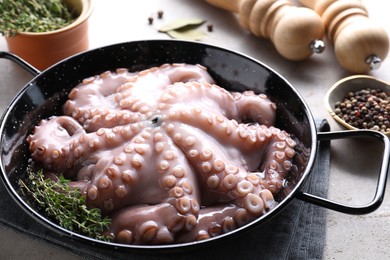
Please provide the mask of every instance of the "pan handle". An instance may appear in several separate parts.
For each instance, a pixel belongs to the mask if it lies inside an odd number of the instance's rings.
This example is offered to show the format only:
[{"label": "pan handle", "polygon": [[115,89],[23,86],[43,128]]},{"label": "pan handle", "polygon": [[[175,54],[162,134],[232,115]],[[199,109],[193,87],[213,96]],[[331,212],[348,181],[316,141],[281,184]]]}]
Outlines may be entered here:
[{"label": "pan handle", "polygon": [[34,76],[36,76],[41,73],[41,71],[37,69],[24,60],[18,56],[14,54],[7,52],[0,51],[0,58],[4,58],[12,61],[16,63],[28,72]]},{"label": "pan handle", "polygon": [[383,158],[379,176],[378,177],[377,185],[375,194],[373,199],[370,203],[360,206],[351,206],[340,203],[305,192],[301,192],[297,193],[297,198],[307,202],[333,210],[344,213],[353,214],[357,215],[370,213],[376,210],[381,204],[383,200],[386,186],[387,175],[389,170],[390,144],[389,138],[385,135],[377,131],[367,130],[357,130],[355,131],[324,132],[317,134],[319,141],[328,141],[333,139],[337,139],[359,137],[373,137],[378,139],[382,141],[384,145]]}]

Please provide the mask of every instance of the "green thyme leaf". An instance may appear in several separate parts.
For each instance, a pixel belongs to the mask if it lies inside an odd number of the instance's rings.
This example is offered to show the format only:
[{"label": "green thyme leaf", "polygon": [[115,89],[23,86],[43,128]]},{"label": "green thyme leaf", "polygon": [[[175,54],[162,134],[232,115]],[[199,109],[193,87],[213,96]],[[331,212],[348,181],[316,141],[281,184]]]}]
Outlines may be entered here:
[{"label": "green thyme leaf", "polygon": [[60,175],[57,181],[52,180],[44,177],[42,170],[34,173],[32,169],[28,169],[28,179],[24,181],[21,178],[19,181],[20,191],[23,195],[31,200],[32,204],[38,206],[46,215],[54,220],[62,227],[71,231],[97,239],[106,241],[110,241],[110,237],[103,234],[107,229],[111,221],[108,217],[102,217],[100,209],[95,208],[89,209],[86,205],[85,197],[81,193],[79,189],[72,188],[68,185],[69,181]]}]

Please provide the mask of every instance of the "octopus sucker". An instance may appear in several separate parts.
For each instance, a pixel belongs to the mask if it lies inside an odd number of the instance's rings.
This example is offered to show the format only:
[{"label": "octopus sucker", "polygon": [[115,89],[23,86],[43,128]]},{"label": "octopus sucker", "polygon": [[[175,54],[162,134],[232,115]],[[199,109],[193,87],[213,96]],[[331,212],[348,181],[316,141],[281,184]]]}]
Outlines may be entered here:
[{"label": "octopus sucker", "polygon": [[244,196],[252,192],[253,192],[254,186],[252,182],[245,180],[241,180],[237,185],[236,189],[239,195],[240,196]]},{"label": "octopus sucker", "polygon": [[207,182],[207,184],[208,188],[215,189],[220,185],[220,178],[216,175],[215,174],[208,177]]},{"label": "octopus sucker", "polygon": [[235,213],[233,217],[235,222],[238,227],[240,227],[248,223],[253,220],[254,217],[245,209],[243,208],[239,209]]},{"label": "octopus sucker", "polygon": [[220,172],[224,170],[225,170],[225,163],[221,160],[217,160],[219,159],[215,160],[214,159],[213,166],[213,167],[216,172]]},{"label": "octopus sucker", "polygon": [[170,163],[166,160],[162,160],[159,165],[158,167],[158,171],[160,172],[164,172],[168,170],[170,166]]},{"label": "octopus sucker", "polygon": [[294,157],[296,153],[295,150],[289,147],[285,149],[285,153],[288,158],[292,158]]},{"label": "octopus sucker", "polygon": [[173,196],[175,198],[182,198],[185,194],[184,190],[180,187],[175,187],[170,190],[171,196]]},{"label": "octopus sucker", "polygon": [[173,176],[167,176],[163,177],[162,181],[161,179],[162,185],[161,183],[162,188],[166,189],[168,190],[172,188],[176,185],[177,181],[177,178],[176,177],[172,175]]},{"label": "octopus sucker", "polygon": [[163,158],[166,160],[172,160],[176,158],[176,156],[177,156],[173,150],[166,150],[163,155]]},{"label": "octopus sucker", "polygon": [[280,142],[280,141],[276,143],[276,146],[278,150],[283,150],[281,151],[285,150],[286,146],[286,143],[284,142]]},{"label": "octopus sucker", "polygon": [[186,194],[192,194],[193,190],[193,189],[192,185],[189,182],[183,181],[179,184],[181,184],[181,186]]},{"label": "octopus sucker", "polygon": [[264,209],[264,204],[262,199],[257,195],[250,193],[245,198],[245,207],[248,211],[249,212],[256,216],[261,215]]},{"label": "octopus sucker", "polygon": [[199,230],[196,235],[194,239],[194,240],[198,241],[205,240],[209,238],[210,238],[210,237],[209,233],[205,230]]},{"label": "octopus sucker", "polygon": [[130,170],[124,170],[121,177],[125,185],[126,184],[130,184],[128,185],[134,184],[137,178],[136,173],[134,171]]},{"label": "octopus sucker", "polygon": [[222,233],[222,229],[221,225],[216,223],[212,223],[209,227],[208,230],[208,234],[212,237],[214,237],[220,235]]},{"label": "octopus sucker", "polygon": [[173,170],[173,174],[178,178],[182,178],[185,174],[184,168],[180,166],[176,166]]},{"label": "octopus sucker", "polygon": [[98,190],[96,186],[95,185],[91,185],[93,186],[90,186],[87,192],[87,195],[88,199],[92,200],[96,200],[96,199],[98,196],[99,191]]},{"label": "octopus sucker", "polygon": [[198,200],[191,200],[191,205],[192,211],[194,214],[198,214],[200,210],[200,206],[198,202]]},{"label": "octopus sucker", "polygon": [[276,202],[272,193],[267,189],[265,189],[261,191],[259,195],[263,201],[265,209],[271,209],[276,203]]},{"label": "octopus sucker", "polygon": [[155,240],[158,241],[163,244],[169,244],[174,242],[174,238],[173,234],[169,231],[167,227],[163,227],[159,229],[155,237]]},{"label": "octopus sucker", "polygon": [[61,157],[61,152],[59,150],[55,149],[51,152],[51,157],[54,159],[56,159],[60,157]]},{"label": "octopus sucker", "polygon": [[98,183],[99,188],[104,189],[105,189],[111,186],[111,181],[107,176],[103,176],[102,179],[101,177]]},{"label": "octopus sucker", "polygon": [[227,233],[235,229],[236,229],[236,225],[234,221],[233,217],[230,216],[226,216],[223,220],[222,225],[221,223],[222,228],[222,232],[225,233]]},{"label": "octopus sucker", "polygon": [[124,186],[126,185],[122,185],[118,187],[115,190],[115,194],[116,194],[118,198],[124,198],[127,194],[128,191],[126,187]]},{"label": "octopus sucker", "polygon": [[232,165],[227,165],[229,166],[225,167],[225,172],[228,174],[234,174],[238,173],[239,170],[236,166]]},{"label": "octopus sucker", "polygon": [[260,178],[259,174],[254,173],[250,173],[244,178],[249,181],[254,185],[257,186],[260,184],[260,180],[261,176]]},{"label": "octopus sucker", "polygon": [[139,227],[140,239],[146,242],[149,242],[153,240],[157,234],[158,230],[158,224],[154,221],[147,221],[144,223]]},{"label": "octopus sucker", "polygon": [[283,167],[286,171],[290,171],[291,170],[293,165],[292,165],[291,161],[285,160],[283,163]]},{"label": "octopus sucker", "polygon": [[296,160],[304,160],[304,156],[296,157],[295,147],[298,143],[287,132],[274,126],[276,119],[276,105],[263,93],[258,94],[253,91],[231,92],[217,85],[203,65],[177,64],[164,64],[137,72],[122,68],[86,78],[69,92],[68,99],[63,106],[63,115],[43,119],[27,138],[28,145],[32,159],[46,169],[71,179],[70,186],[81,190],[88,207],[97,207],[112,220],[107,234],[112,237],[114,242],[126,244],[166,244],[188,242],[206,239],[226,233],[244,225],[267,212],[278,204],[274,197],[285,187],[288,176],[295,167]]},{"label": "octopus sucker", "polygon": [[178,199],[178,206],[177,206],[179,213],[183,214],[184,215],[188,213],[189,213],[192,208],[191,204],[191,200],[189,198],[185,197]]},{"label": "octopus sucker", "polygon": [[132,244],[134,240],[132,232],[129,230],[123,230],[119,232],[116,238],[117,241],[122,244]]},{"label": "octopus sucker", "polygon": [[131,159],[130,163],[133,168],[141,168],[143,166],[144,160],[139,154],[135,154]]},{"label": "octopus sucker", "polygon": [[210,148],[206,147],[203,147],[200,153],[201,159],[201,160],[205,161],[210,160],[213,156],[213,152]]},{"label": "octopus sucker", "polygon": [[[124,157],[122,156],[119,156],[115,157],[114,162],[114,164],[108,167],[107,167],[106,171],[106,175],[110,177],[111,178],[115,178],[120,175],[120,170],[118,166],[119,166],[123,165]],[[117,161],[115,161],[115,160],[119,160]]]},{"label": "octopus sucker", "polygon": [[223,187],[227,190],[232,190],[236,187],[238,183],[238,179],[235,175],[231,174],[227,175],[223,178],[221,183]]},{"label": "octopus sucker", "polygon": [[189,150],[187,154],[189,158],[196,159],[199,155],[199,151],[195,149],[190,149],[192,150]]}]

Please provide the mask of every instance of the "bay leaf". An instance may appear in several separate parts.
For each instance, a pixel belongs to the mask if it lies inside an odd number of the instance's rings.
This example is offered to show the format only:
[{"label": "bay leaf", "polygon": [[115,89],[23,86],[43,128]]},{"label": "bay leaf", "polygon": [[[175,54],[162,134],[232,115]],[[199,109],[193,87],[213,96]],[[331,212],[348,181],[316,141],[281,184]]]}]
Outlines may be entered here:
[{"label": "bay leaf", "polygon": [[203,32],[199,30],[195,30],[193,29],[191,30],[171,30],[166,32],[169,36],[176,39],[189,40],[200,40],[207,35]]},{"label": "bay leaf", "polygon": [[174,30],[182,29],[186,27],[193,27],[202,25],[205,21],[206,20],[194,18],[192,19],[178,19],[174,21],[173,22],[161,27],[159,30],[159,32],[166,32]]}]

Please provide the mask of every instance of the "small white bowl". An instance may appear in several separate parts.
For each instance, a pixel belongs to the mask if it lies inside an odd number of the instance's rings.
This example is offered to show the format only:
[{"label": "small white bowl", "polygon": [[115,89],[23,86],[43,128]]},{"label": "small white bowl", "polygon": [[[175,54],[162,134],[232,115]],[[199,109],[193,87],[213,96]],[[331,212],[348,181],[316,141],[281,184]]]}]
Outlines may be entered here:
[{"label": "small white bowl", "polygon": [[[327,110],[334,119],[341,125],[348,129],[353,130],[359,129],[347,123],[341,118],[335,114],[334,109],[336,103],[342,101],[346,94],[350,92],[354,92],[365,88],[380,89],[386,91],[386,93],[390,93],[390,84],[384,81],[375,78],[371,76],[363,75],[357,75],[344,78],[335,83],[327,92],[325,98],[325,105]],[[385,132],[384,134],[390,137],[390,132]]]}]

